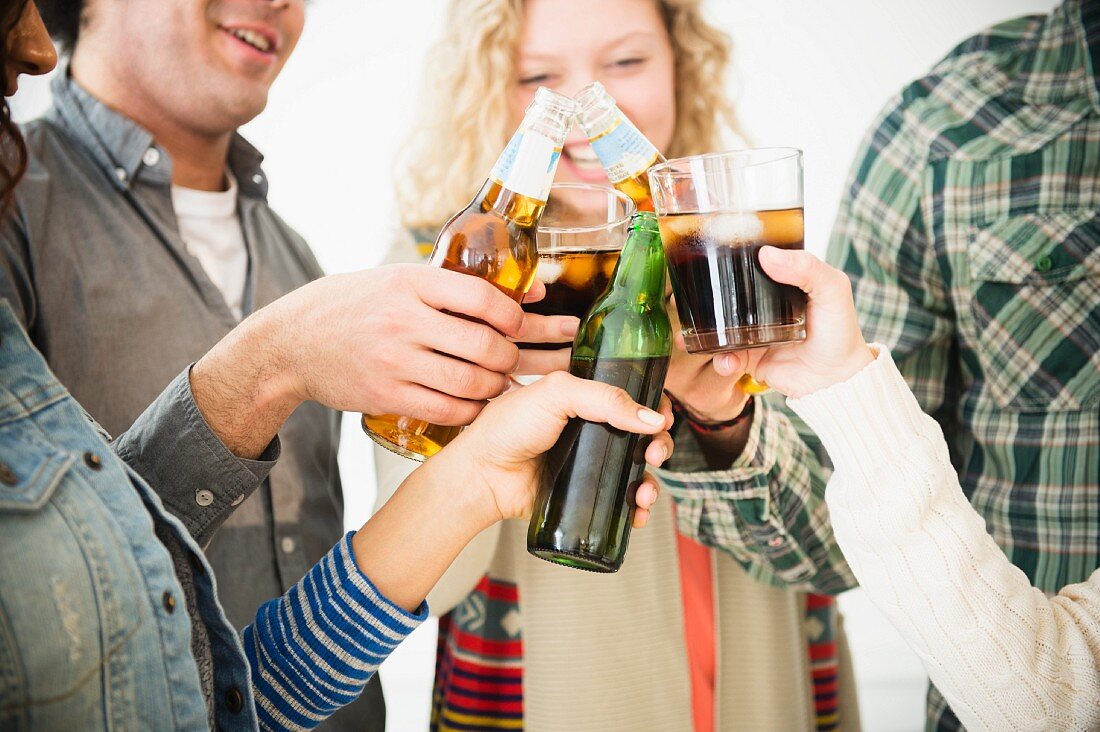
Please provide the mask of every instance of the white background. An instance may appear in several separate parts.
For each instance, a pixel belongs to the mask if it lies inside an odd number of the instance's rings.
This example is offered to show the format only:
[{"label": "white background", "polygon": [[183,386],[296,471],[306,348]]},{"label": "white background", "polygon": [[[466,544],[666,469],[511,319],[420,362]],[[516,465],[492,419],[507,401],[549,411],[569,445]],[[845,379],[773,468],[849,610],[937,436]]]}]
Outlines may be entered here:
[{"label": "white background", "polygon": [[[439,30],[445,0],[370,1],[356,0],[316,0],[309,6],[306,32],[272,94],[268,110],[244,132],[265,153],[272,205],[308,239],[327,272],[372,267],[383,257],[394,228],[390,165],[409,121],[425,48]],[[731,86],[744,128],[755,145],[797,146],[805,150],[807,247],[822,255],[852,157],[864,132],[887,98],[928,68],[965,37],[997,21],[1022,14],[1048,11],[1054,0],[761,0],[708,0],[711,19],[734,37],[736,70]],[[922,729],[924,674],[917,660],[857,589],[841,598],[855,659],[864,727],[872,732]],[[434,626],[419,630],[384,666],[383,677],[388,703],[389,731],[426,729],[434,648]],[[374,493],[370,445],[353,418],[347,419],[341,453],[349,526],[358,526],[368,516]],[[24,79],[13,103],[17,120],[32,116],[48,102],[43,82]]]}]

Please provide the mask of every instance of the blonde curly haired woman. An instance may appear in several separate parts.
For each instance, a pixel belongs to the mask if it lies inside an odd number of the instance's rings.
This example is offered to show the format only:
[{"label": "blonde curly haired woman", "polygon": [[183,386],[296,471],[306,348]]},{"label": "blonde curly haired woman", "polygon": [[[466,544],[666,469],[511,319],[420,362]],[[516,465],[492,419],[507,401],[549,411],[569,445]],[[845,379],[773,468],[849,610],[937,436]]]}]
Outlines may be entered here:
[{"label": "blonde curly haired woman", "polygon": [[[696,543],[689,526],[678,532],[675,508],[667,498],[654,508],[650,531],[633,536],[628,561],[617,575],[593,575],[549,565],[526,554],[526,523],[513,521],[484,534],[461,555],[428,600],[434,614],[441,615],[433,714],[435,730],[650,730],[694,732],[741,729],[858,729],[854,686],[832,599],[795,591],[764,566]],[[706,22],[699,0],[451,0],[442,36],[430,52],[419,122],[397,164],[396,177],[401,224],[409,234],[390,253],[390,261],[416,261],[428,255],[440,226],[477,191],[539,85],[571,96],[590,81],[600,80],[639,129],[670,158],[722,148],[737,134],[734,116],[723,90],[730,53],[729,37]],[[719,377],[708,359],[680,353],[675,356],[666,387],[695,415],[720,425],[743,413],[747,399],[731,378]],[[608,182],[583,134],[575,128],[565,143],[556,181]],[[414,466],[382,449],[375,451],[381,502]],[[669,463],[677,471],[726,469],[735,455],[711,455],[697,465]],[[548,352],[548,368],[564,366],[563,353]],[[644,629],[642,645],[626,629]]]}]

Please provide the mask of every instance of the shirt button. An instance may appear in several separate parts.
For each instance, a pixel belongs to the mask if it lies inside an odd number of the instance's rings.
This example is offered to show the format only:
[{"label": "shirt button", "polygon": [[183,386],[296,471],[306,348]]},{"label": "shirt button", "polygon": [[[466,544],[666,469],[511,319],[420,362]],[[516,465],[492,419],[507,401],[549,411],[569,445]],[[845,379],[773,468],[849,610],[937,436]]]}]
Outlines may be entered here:
[{"label": "shirt button", "polygon": [[1043,272],[1049,271],[1052,267],[1053,263],[1052,258],[1048,255],[1044,255],[1037,258],[1035,265],[1038,271]]},{"label": "shirt button", "polygon": [[239,506],[243,501],[245,497],[243,493],[234,498],[230,505],[234,507]]},{"label": "shirt button", "polygon": [[779,536],[775,536],[767,541],[768,546],[774,548],[781,546],[784,542],[783,538]]},{"label": "shirt button", "polygon": [[173,595],[170,591],[164,591],[162,598],[162,603],[165,610],[168,614],[173,614],[176,606],[176,601]]},{"label": "shirt button", "polygon": [[258,185],[262,184],[264,179],[262,174],[257,173],[252,176],[252,182]]},{"label": "shirt button", "polygon": [[196,491],[195,498],[197,504],[202,507],[208,507],[214,502],[214,495],[211,491],[204,489]]},{"label": "shirt button", "polygon": [[151,167],[156,166],[160,160],[160,152],[154,147],[149,147],[142,156],[142,161],[146,166]]},{"label": "shirt button", "polygon": [[231,686],[227,691],[225,697],[226,706],[231,713],[236,714],[240,712],[243,708],[243,696],[239,689],[235,686]]},{"label": "shirt button", "polygon": [[296,548],[296,543],[294,539],[290,537],[283,537],[280,543],[282,551],[287,554],[290,554],[294,552]]},{"label": "shirt button", "polygon": [[126,182],[128,175],[124,168],[119,167],[114,170],[116,176],[118,180],[122,182]]},{"label": "shirt button", "polygon": [[18,482],[18,477],[7,463],[0,462],[0,482],[8,486],[15,486]]},{"label": "shirt button", "polygon": [[90,452],[84,452],[83,458],[85,465],[89,468],[96,471],[100,470],[102,467],[102,463],[101,459],[97,454]]}]

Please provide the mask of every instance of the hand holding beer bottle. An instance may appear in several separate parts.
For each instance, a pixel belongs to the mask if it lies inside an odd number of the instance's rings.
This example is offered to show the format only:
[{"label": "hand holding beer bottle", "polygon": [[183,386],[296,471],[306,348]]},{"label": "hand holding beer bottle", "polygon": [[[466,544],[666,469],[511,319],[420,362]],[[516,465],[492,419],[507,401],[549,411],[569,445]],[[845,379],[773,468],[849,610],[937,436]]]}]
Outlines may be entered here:
[{"label": "hand holding beer bottle", "polygon": [[[527,110],[523,121],[494,166],[489,177],[471,203],[443,226],[428,264],[484,279],[519,304],[532,284],[537,265],[535,231],[545,205],[564,141],[575,111],[573,100],[541,87]],[[436,453],[459,433],[463,427],[434,424],[422,419],[394,414],[363,415],[363,429],[380,445],[406,457],[422,460]]]}]

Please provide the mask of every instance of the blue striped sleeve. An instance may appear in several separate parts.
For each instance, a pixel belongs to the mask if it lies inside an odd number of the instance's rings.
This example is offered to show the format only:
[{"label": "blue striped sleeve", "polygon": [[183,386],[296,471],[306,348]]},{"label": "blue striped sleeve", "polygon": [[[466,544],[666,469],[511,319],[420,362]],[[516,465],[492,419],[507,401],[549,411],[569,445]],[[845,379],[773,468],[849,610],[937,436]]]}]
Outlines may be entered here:
[{"label": "blue striped sleeve", "polygon": [[260,728],[274,730],[313,729],[337,709],[355,700],[378,667],[399,643],[427,617],[427,603],[422,603],[416,614],[410,614],[384,597],[355,563],[350,532],[295,585],[283,596],[265,603],[258,611],[254,624],[244,630],[244,646],[250,664]]}]

